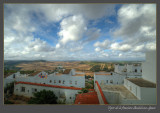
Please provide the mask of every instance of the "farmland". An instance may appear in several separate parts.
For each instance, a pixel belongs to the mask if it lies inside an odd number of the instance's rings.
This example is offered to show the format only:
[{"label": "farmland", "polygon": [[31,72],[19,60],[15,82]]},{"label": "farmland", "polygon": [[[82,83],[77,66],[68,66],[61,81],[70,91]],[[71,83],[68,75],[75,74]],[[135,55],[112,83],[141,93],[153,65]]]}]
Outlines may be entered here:
[{"label": "farmland", "polygon": [[[94,76],[94,72],[105,71],[109,71],[114,68],[112,63],[102,62],[83,61],[23,61],[19,62],[21,61],[15,62],[17,61],[13,62],[12,60],[11,64],[8,60],[7,63],[5,61],[4,65],[6,74],[8,70],[21,71],[53,71],[59,66],[61,66],[66,69],[76,69],[76,71],[83,72],[85,72],[86,75]],[[14,70],[15,69],[17,70]]]}]

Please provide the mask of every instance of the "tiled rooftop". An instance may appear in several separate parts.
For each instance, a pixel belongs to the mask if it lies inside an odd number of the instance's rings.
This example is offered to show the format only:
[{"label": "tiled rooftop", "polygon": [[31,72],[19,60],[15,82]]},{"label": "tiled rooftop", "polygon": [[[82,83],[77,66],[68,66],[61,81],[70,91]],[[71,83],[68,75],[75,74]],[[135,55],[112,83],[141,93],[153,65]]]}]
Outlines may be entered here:
[{"label": "tiled rooftop", "polygon": [[99,104],[99,102],[98,97],[96,92],[94,92],[96,91],[87,93],[79,94],[76,96],[75,104]]},{"label": "tiled rooftop", "polygon": [[[23,82],[19,81],[21,82],[17,82],[14,84],[26,84],[31,85],[42,86],[47,87],[60,88],[68,89],[77,90],[81,90],[82,88],[75,87],[63,86],[54,85],[44,84],[37,83],[27,82]],[[93,91],[95,89],[89,89],[89,91]]]}]

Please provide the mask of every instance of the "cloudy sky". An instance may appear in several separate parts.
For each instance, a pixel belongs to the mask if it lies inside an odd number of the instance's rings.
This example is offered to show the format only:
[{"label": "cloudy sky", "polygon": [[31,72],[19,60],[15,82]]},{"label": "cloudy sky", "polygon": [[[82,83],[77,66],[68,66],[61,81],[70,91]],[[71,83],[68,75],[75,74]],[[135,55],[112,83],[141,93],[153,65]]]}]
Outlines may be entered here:
[{"label": "cloudy sky", "polygon": [[89,4],[5,4],[4,7],[4,60],[37,60],[41,59],[46,60],[141,60],[145,59],[145,52],[156,49],[156,4]]}]

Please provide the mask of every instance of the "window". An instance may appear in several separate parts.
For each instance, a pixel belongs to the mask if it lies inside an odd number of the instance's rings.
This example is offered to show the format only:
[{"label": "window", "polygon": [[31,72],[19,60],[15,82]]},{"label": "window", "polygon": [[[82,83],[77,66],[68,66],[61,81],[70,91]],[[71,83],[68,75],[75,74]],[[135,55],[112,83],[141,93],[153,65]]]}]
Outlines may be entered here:
[{"label": "window", "polygon": [[13,78],[15,78],[15,74],[13,74]]},{"label": "window", "polygon": [[75,85],[77,85],[77,81],[75,81]]},{"label": "window", "polygon": [[29,94],[29,89],[28,92]]},{"label": "window", "polygon": [[108,80],[106,80],[106,83],[108,83]]},{"label": "window", "polygon": [[59,83],[61,83],[61,80],[59,80]]},{"label": "window", "polygon": [[141,71],[142,73],[142,70]]},{"label": "window", "polygon": [[37,89],[35,89],[35,92],[37,92]]},{"label": "window", "polygon": [[32,88],[32,93],[37,92],[37,89],[36,88]]},{"label": "window", "polygon": [[56,80],[54,80],[54,83],[56,83]]},{"label": "window", "polygon": [[72,81],[70,79],[70,84],[72,84]]},{"label": "window", "polygon": [[137,69],[135,69],[135,72],[137,72]]},{"label": "window", "polygon": [[21,92],[25,92],[25,87],[21,87]]},{"label": "window", "polygon": [[113,83],[113,80],[110,80],[110,83]]},{"label": "window", "polygon": [[50,80],[50,83],[52,83],[52,80]]},{"label": "window", "polygon": [[65,82],[65,80],[63,80],[63,85]]}]

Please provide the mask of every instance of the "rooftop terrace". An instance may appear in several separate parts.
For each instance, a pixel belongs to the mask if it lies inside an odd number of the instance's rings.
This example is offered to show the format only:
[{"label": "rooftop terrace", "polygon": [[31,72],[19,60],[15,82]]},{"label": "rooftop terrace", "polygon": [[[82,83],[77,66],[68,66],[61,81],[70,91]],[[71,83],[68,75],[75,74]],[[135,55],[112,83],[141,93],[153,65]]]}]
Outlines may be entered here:
[{"label": "rooftop terrace", "polygon": [[122,85],[101,85],[102,91],[105,92],[103,91],[111,92],[120,93],[121,95],[122,96],[127,99],[137,99],[137,97],[132,94],[129,90]]},{"label": "rooftop terrace", "polygon": [[126,79],[133,83],[141,87],[147,87],[156,88],[156,84],[149,81],[145,80],[141,78],[130,78]]}]

